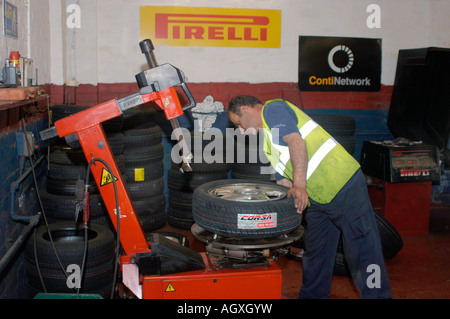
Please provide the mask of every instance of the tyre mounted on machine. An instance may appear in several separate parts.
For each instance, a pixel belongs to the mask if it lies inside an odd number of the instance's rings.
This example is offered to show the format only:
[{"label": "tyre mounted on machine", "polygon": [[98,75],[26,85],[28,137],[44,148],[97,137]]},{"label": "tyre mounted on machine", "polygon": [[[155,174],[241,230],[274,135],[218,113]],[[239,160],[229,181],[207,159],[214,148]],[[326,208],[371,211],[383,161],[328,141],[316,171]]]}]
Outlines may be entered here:
[{"label": "tyre mounted on machine", "polygon": [[230,179],[209,182],[202,185],[194,191],[193,200],[193,217],[198,225],[213,233],[228,237],[249,238],[268,238],[281,236],[289,233],[299,227],[302,218],[302,214],[297,214],[293,198],[287,198],[288,188],[268,181],[261,181],[255,182],[250,180]]}]

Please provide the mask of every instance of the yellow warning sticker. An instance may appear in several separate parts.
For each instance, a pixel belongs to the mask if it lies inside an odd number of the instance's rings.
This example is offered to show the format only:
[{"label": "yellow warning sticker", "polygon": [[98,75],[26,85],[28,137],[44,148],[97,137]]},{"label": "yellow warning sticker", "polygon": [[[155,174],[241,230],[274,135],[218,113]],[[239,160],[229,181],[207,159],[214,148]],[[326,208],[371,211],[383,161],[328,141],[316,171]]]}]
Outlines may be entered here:
[{"label": "yellow warning sticker", "polygon": [[135,177],[134,180],[137,181],[144,181],[145,179],[145,169],[143,168],[135,168],[134,173]]},{"label": "yellow warning sticker", "polygon": [[[102,171],[101,180],[100,186],[104,186],[113,182],[112,178],[112,174],[106,169],[103,167]],[[116,182],[118,179],[118,178],[114,176]]]},{"label": "yellow warning sticker", "polygon": [[170,283],[169,283],[166,288],[165,291],[166,292],[174,292],[176,291],[172,284]]},{"label": "yellow warning sticker", "polygon": [[168,97],[166,97],[164,103],[164,107],[166,107],[170,106],[171,102],[170,104],[170,101]]}]

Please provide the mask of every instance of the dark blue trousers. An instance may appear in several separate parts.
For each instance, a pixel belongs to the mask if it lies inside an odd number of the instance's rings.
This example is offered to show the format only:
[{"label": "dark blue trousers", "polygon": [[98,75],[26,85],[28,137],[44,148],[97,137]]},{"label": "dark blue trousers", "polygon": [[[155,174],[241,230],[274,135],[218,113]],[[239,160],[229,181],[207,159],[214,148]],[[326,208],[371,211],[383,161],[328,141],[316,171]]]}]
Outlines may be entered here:
[{"label": "dark blue trousers", "polygon": [[311,200],[311,204],[303,214],[306,223],[304,236],[305,250],[302,258],[303,272],[303,280],[299,298],[329,298],[335,258],[340,235],[342,235],[344,254],[354,283],[360,293],[360,298],[391,298],[390,286],[385,267],[378,230],[367,190],[365,177],[359,169],[347,184],[329,204],[321,205]]}]

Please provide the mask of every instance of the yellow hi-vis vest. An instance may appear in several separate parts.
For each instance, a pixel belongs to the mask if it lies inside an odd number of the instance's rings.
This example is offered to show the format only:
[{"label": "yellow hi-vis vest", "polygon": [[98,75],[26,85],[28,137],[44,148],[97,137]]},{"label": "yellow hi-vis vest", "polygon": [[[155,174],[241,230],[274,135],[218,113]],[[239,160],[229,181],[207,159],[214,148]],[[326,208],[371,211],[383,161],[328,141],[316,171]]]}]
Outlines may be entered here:
[{"label": "yellow hi-vis vest", "polygon": [[[310,198],[315,201],[321,204],[326,204],[330,202],[360,167],[359,163],[332,137],[319,125],[303,112],[294,105],[286,101],[284,101],[296,114],[298,122],[297,126],[301,137],[305,140],[308,154],[307,178],[307,191]],[[275,130],[271,131],[264,118],[264,109],[267,104],[276,100],[270,100],[265,103],[262,112],[262,120],[265,136],[264,151],[270,161],[273,168],[286,179],[293,181],[293,170],[288,147],[280,145],[276,142],[281,139]]]}]

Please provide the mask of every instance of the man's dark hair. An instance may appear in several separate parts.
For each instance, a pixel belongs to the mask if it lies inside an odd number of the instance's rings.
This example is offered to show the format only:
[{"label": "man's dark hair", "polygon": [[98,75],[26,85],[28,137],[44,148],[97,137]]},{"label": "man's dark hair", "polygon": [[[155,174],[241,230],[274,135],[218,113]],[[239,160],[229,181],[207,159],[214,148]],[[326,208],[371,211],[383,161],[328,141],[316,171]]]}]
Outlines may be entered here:
[{"label": "man's dark hair", "polygon": [[241,111],[240,108],[245,105],[254,107],[255,106],[262,103],[260,100],[253,96],[249,95],[239,95],[234,97],[229,101],[229,103],[228,108],[229,112],[233,112],[239,116],[241,115]]}]

